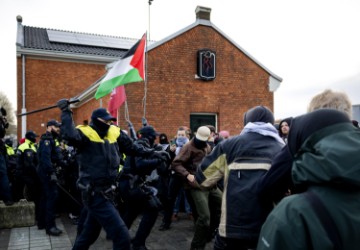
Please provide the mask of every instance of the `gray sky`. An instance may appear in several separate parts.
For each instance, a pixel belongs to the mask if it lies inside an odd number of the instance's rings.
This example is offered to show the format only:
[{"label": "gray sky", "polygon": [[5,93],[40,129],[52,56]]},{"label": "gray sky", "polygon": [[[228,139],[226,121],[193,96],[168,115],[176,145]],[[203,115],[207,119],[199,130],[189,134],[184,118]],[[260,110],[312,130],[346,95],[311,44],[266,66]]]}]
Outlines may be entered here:
[{"label": "gray sky", "polygon": [[307,105],[312,97],[327,88],[347,93],[354,104],[360,104],[360,37],[359,33],[360,15],[360,1],[356,0],[220,0],[154,0],[150,8],[150,18],[148,0],[64,0],[60,1],[44,0],[0,0],[0,28],[1,32],[0,47],[1,58],[0,63],[1,75],[0,90],[6,93],[16,110],[16,15],[23,16],[23,25],[37,27],[136,38],[140,39],[142,34],[149,29],[149,18],[150,20],[150,40],[160,40],[195,22],[195,9],[198,5],[212,8],[211,21],[240,46],[275,74],[283,78],[280,88],[275,93],[275,117],[278,119],[302,114],[306,112]]}]

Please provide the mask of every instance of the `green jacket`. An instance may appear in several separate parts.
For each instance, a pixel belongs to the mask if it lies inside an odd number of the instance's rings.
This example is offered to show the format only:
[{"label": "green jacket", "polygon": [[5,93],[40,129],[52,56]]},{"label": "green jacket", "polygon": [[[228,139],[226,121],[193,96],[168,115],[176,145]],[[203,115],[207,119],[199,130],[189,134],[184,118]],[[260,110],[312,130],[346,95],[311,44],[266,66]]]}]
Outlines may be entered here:
[{"label": "green jacket", "polygon": [[[295,156],[292,168],[292,177],[295,184],[307,186],[309,190],[313,191],[321,200],[336,224],[341,240],[344,249],[360,250],[360,130],[350,124],[340,123],[320,130],[311,135],[302,145],[300,150]],[[276,250],[287,249],[295,250],[302,249],[317,249],[321,250],[334,249],[333,245],[314,210],[302,193],[284,198],[268,217],[262,228],[258,243],[258,250],[265,249],[272,249]]]}]

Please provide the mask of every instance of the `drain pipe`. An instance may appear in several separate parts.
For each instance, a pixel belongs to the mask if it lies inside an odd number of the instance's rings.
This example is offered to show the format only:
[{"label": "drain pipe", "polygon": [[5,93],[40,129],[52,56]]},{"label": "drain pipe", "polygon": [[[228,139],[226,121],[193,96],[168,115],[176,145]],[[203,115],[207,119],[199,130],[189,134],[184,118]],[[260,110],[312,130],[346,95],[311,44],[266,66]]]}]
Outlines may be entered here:
[{"label": "drain pipe", "polygon": [[[26,85],[25,80],[25,55],[22,55],[22,107],[21,111],[22,113],[26,113],[26,93],[25,89]],[[22,120],[21,125],[22,123],[21,133],[23,139],[25,137],[27,121],[26,117],[27,117],[26,115],[21,117]]]}]

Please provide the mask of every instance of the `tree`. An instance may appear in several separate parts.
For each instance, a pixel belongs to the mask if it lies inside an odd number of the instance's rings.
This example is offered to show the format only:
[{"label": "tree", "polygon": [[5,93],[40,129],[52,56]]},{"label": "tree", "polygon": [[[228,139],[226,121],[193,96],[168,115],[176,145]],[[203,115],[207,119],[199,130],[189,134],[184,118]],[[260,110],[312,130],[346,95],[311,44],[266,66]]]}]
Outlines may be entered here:
[{"label": "tree", "polygon": [[14,115],[14,111],[11,103],[6,94],[0,91],[0,107],[2,107],[7,111],[7,115],[6,117],[9,124],[9,128],[6,130],[6,134],[9,135],[11,134],[16,135],[17,131],[17,128]]}]

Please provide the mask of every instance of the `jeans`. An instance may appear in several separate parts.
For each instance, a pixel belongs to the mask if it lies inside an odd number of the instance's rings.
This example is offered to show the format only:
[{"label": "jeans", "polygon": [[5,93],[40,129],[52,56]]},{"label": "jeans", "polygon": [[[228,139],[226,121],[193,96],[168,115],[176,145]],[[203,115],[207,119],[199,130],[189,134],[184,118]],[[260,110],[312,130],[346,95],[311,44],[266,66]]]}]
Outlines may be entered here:
[{"label": "jeans", "polygon": [[92,243],[94,243],[98,237],[103,227],[108,237],[113,241],[113,249],[130,250],[130,236],[127,228],[120,216],[112,201],[108,200],[100,193],[96,193],[89,197],[85,192],[81,195],[83,196],[84,206],[80,219],[84,221],[79,224],[81,228],[78,233],[73,249],[74,250],[79,250],[88,249]]},{"label": "jeans", "polygon": [[185,211],[187,214],[191,214],[192,212],[192,210],[187,198],[185,192],[183,188],[181,188],[176,199],[175,204],[173,211],[174,214],[177,214],[179,212],[182,199],[184,202],[184,207]]},{"label": "jeans", "polygon": [[171,225],[171,218],[173,213],[174,207],[175,202],[179,192],[183,185],[183,181],[180,177],[175,174],[173,174],[170,176],[168,192],[167,198],[163,205],[164,207],[164,212],[163,223],[167,225]]}]

